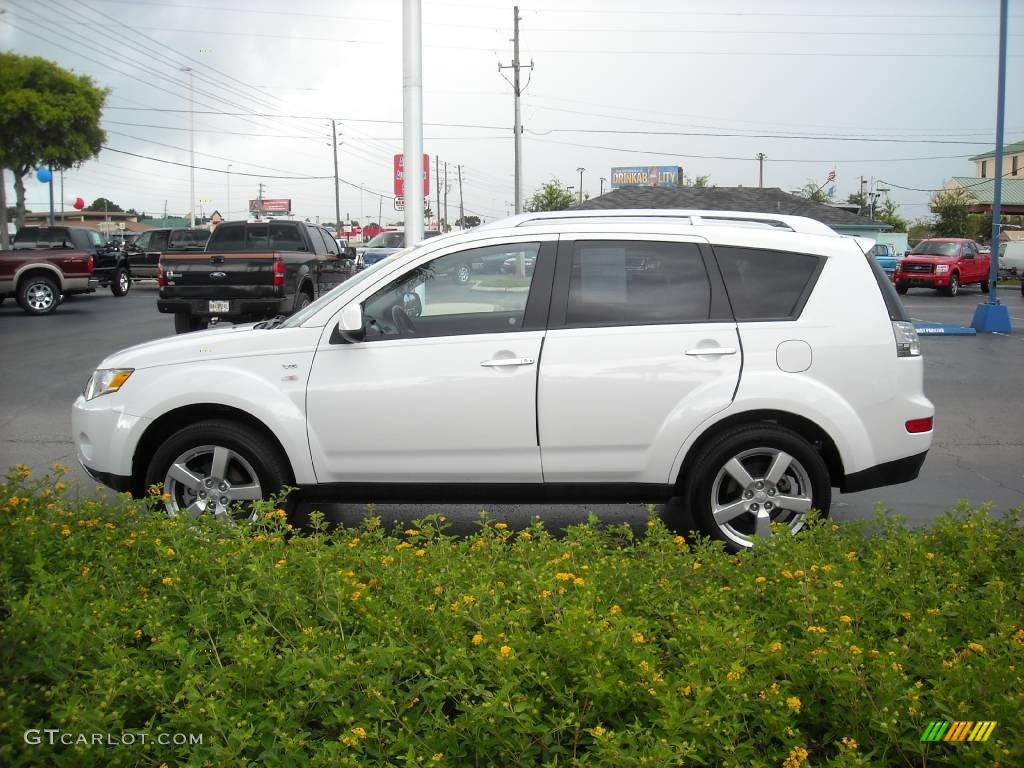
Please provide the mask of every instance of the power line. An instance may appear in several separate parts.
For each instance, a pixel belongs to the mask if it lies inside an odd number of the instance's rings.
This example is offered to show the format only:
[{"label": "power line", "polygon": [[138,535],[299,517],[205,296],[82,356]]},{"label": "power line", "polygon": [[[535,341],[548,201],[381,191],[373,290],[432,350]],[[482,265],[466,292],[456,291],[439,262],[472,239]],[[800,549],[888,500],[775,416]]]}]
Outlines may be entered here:
[{"label": "power line", "polygon": [[[930,189],[916,188],[904,186],[879,178],[878,183],[909,191],[923,192],[927,192],[931,193],[947,191],[945,188],[935,189]],[[958,185],[958,189],[970,189],[984,185],[993,182],[994,178],[984,178],[974,183],[962,185]],[[1013,174],[1012,170],[1002,173],[1000,177],[1004,178]]]}]

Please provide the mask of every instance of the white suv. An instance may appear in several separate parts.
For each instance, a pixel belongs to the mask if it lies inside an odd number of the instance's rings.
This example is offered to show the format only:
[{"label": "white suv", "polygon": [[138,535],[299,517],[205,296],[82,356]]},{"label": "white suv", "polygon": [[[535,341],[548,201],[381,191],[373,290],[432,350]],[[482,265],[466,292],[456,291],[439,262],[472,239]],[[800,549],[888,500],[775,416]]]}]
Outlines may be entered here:
[{"label": "white suv", "polygon": [[[131,347],[105,359],[73,406],[73,428],[80,461],[92,476],[116,489],[142,495],[151,484],[163,484],[169,513],[227,515],[294,482],[305,498],[370,502],[656,502],[680,495],[706,532],[736,550],[772,533],[770,522],[798,532],[812,507],[827,515],[833,486],[847,492],[915,479],[931,444],[934,408],[922,392],[923,365],[917,336],[885,274],[867,254],[872,241],[842,237],[812,219],[767,214],[699,211],[625,210],[525,214],[410,247],[359,273],[289,319],[192,333]],[[515,269],[459,281],[460,266],[511,260]]]}]

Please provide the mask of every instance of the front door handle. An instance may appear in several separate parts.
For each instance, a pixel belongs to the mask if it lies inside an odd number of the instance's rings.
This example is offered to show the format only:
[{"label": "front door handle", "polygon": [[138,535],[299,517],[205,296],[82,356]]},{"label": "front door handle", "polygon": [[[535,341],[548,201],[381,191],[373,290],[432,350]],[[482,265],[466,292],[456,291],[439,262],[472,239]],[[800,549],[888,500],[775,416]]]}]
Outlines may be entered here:
[{"label": "front door handle", "polygon": [[479,365],[486,367],[499,367],[518,366],[533,365],[536,361],[531,358],[501,358],[482,361]]},{"label": "front door handle", "polygon": [[730,347],[706,347],[687,350],[685,354],[689,356],[722,355],[732,355],[737,353],[737,349]]}]

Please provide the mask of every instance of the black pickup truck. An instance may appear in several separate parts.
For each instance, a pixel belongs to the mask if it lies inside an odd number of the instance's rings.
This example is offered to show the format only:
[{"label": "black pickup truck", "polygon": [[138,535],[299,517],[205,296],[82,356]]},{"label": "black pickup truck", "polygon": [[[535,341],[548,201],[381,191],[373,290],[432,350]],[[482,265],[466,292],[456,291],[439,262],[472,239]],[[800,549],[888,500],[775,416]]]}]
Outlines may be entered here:
[{"label": "black pickup truck", "polygon": [[160,260],[158,271],[159,296],[157,304],[159,312],[174,314],[176,333],[200,330],[214,319],[241,323],[292,314],[354,274],[355,248],[342,249],[329,231],[316,225],[296,221],[274,220],[261,222],[229,222],[220,224],[212,234],[204,252],[165,252]]},{"label": "black pickup truck", "polygon": [[198,252],[203,251],[210,236],[210,231],[202,229],[173,229],[165,228],[149,230],[143,233],[133,242],[126,243],[123,249],[127,257],[133,278],[156,278],[160,258],[163,253],[187,251]]},{"label": "black pickup truck", "polygon": [[[56,226],[49,227],[27,226],[19,229],[13,238],[12,250],[68,250],[88,252],[94,259],[94,275],[100,287],[109,287],[114,296],[123,297],[130,289],[132,276],[127,259],[121,251],[108,245],[104,237],[97,231],[82,227]],[[95,292],[95,287],[68,290],[70,294]]]}]

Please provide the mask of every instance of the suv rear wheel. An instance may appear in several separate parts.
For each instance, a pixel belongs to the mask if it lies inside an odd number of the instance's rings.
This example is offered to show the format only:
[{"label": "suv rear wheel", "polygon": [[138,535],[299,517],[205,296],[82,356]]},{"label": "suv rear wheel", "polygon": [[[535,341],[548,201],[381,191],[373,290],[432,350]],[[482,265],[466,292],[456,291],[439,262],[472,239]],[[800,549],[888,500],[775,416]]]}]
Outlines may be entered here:
[{"label": "suv rear wheel", "polygon": [[277,492],[289,482],[289,468],[279,452],[262,434],[247,425],[225,420],[207,420],[185,427],[174,434],[156,451],[147,468],[146,485],[162,484],[164,493],[169,496],[164,508],[171,515],[183,514],[193,516],[211,514],[227,520],[252,519],[254,515],[251,502],[262,500]]},{"label": "suv rear wheel", "polygon": [[799,434],[778,425],[741,425],[727,431],[704,448],[693,463],[687,496],[689,507],[696,521],[710,537],[724,541],[728,549],[736,551],[753,546],[758,538],[772,536],[771,524],[782,524],[793,535],[805,526],[807,513],[813,508],[827,517],[831,500],[831,486],[827,467],[818,452]]}]

